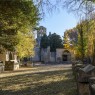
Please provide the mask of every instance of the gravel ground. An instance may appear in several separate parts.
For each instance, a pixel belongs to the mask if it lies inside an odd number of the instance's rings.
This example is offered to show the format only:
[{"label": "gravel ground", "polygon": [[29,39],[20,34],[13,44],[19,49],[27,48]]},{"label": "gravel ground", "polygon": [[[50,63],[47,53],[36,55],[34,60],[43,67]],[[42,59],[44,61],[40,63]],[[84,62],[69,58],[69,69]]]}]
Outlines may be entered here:
[{"label": "gravel ground", "polygon": [[22,66],[19,70],[13,71],[6,71],[0,74],[0,78],[13,76],[17,75],[21,75],[19,74],[23,75],[21,74],[33,73],[43,72],[52,71],[62,70],[71,69],[71,64],[58,64],[54,65],[53,63],[53,65],[47,64],[46,65],[42,64],[37,64],[37,65],[31,68],[27,67],[29,68],[23,67]]},{"label": "gravel ground", "polygon": [[0,74],[0,95],[77,95],[76,92],[76,84],[73,78],[71,66],[70,64],[66,65],[67,64],[61,64],[57,65],[38,65],[40,66],[36,65],[35,67],[31,68],[21,68],[17,71],[11,72],[5,72]]}]

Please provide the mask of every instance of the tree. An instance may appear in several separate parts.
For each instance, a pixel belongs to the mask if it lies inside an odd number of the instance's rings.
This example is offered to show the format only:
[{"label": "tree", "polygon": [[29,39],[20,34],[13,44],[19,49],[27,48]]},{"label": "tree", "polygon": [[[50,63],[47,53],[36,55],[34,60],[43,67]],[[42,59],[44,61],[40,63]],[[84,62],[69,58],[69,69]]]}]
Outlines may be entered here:
[{"label": "tree", "polygon": [[55,33],[51,34],[51,36],[49,38],[50,50],[52,52],[56,52],[56,49],[59,48],[63,48],[63,45],[62,40],[59,34],[58,36],[56,33]]},{"label": "tree", "polygon": [[71,11],[75,11],[80,12],[78,11],[85,12],[85,10],[89,10],[89,12],[93,11],[94,7],[93,9],[94,5],[92,4],[95,3],[95,0],[54,0],[52,3],[52,0],[37,0],[35,1],[36,5],[39,5],[37,6],[41,8],[39,8],[44,14],[46,10],[51,11],[54,9],[59,8],[61,6],[62,7],[63,5],[63,8],[67,8]]},{"label": "tree", "polygon": [[65,49],[68,49],[70,46],[70,41],[68,33],[68,31],[67,29],[64,33],[63,41],[63,45]]},{"label": "tree", "polygon": [[16,50],[19,58],[25,57],[32,56],[34,55],[34,51],[33,48],[34,50],[35,41],[32,33],[28,33],[24,34],[20,32],[18,32],[18,36],[17,34],[19,41],[19,42],[16,46]]},{"label": "tree", "polygon": [[95,21],[92,16],[91,19],[87,20],[85,20],[81,23],[83,28],[83,32],[84,36],[83,41],[84,39],[84,46],[85,58],[86,56],[89,60],[89,63],[95,64],[95,59],[94,61],[95,57],[95,38],[94,40],[95,32]]},{"label": "tree", "polygon": [[86,26],[85,22],[86,21],[82,22],[81,23],[77,25],[78,33],[78,41],[76,46],[77,50],[77,52],[79,55],[83,63],[84,61],[85,56],[86,58],[87,50],[87,40],[85,26]]},{"label": "tree", "polygon": [[[76,43],[77,43],[78,39],[78,32],[76,28],[74,28],[72,29],[66,30],[64,33],[64,38],[63,36],[64,40],[64,44],[65,43],[69,43],[73,45]],[[68,41],[69,41],[70,42],[68,42]]]},{"label": "tree", "polygon": [[0,3],[0,47],[1,51],[4,50],[14,51],[17,50],[19,58],[20,57],[27,56],[28,54],[31,55],[33,54],[33,48],[35,44],[35,42],[33,37],[34,36],[30,34],[30,30],[32,32],[34,28],[38,25],[38,21],[40,20],[40,16],[38,8],[35,6],[32,0],[1,0]]},{"label": "tree", "polygon": [[[34,27],[37,27],[35,26],[39,23],[38,22],[40,19],[38,8],[35,6],[32,0],[1,0],[0,3],[0,44],[1,50],[4,49],[11,51],[13,51],[17,48],[16,47],[20,45],[20,43],[24,38],[25,36],[26,41],[24,40],[23,44],[26,42],[26,43],[30,43],[30,39],[29,41],[26,37],[27,34],[29,36],[30,31],[32,31]],[[32,46],[34,43],[32,43],[33,41],[31,42]],[[25,45],[23,45],[23,46],[24,49]],[[20,35],[20,36],[18,35],[19,33]],[[20,37],[22,38],[19,38]],[[32,49],[31,50],[32,52]]]},{"label": "tree", "polygon": [[64,43],[68,45],[68,48],[66,49],[70,49],[70,45],[72,45],[74,50],[75,52],[76,50],[76,58],[80,58],[83,62],[84,58],[85,58],[89,57],[87,55],[87,51],[88,47],[87,49],[88,45],[88,42],[87,44],[88,40],[88,30],[87,32],[88,28],[86,28],[90,25],[87,26],[87,20],[82,20],[84,21],[80,21],[82,22],[78,24],[77,25],[75,28],[68,30],[65,31],[64,36]]},{"label": "tree", "polygon": [[87,34],[88,34],[88,44],[87,48],[88,46],[88,51],[89,59],[93,61],[90,61],[90,64],[91,62],[94,66],[95,64],[95,21],[94,17],[95,19],[95,15],[94,13],[91,17],[91,19],[90,19],[88,24],[89,28],[89,30]]},{"label": "tree", "polygon": [[41,39],[40,47],[43,48],[47,48],[49,45],[49,40],[47,35],[45,33]]}]

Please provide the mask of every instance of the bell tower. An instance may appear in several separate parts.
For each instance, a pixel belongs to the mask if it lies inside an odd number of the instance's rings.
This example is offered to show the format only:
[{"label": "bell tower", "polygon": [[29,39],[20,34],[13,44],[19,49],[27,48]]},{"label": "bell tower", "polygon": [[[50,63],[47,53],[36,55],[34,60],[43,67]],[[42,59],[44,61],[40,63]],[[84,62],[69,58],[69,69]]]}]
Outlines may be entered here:
[{"label": "bell tower", "polygon": [[38,46],[40,46],[40,42],[43,35],[46,34],[46,28],[42,26],[40,26],[37,32],[37,40]]}]

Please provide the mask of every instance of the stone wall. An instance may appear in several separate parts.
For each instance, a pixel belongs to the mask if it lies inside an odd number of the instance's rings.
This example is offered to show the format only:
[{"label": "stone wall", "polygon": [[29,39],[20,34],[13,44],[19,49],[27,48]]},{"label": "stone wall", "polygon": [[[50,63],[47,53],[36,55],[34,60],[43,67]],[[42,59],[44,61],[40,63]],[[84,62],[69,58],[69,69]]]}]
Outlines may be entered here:
[{"label": "stone wall", "polygon": [[56,62],[56,52],[50,52],[50,62]]},{"label": "stone wall", "polygon": [[[73,51],[71,51],[64,49],[57,49],[56,52],[56,61],[59,61],[59,58],[62,63],[63,59],[63,55],[67,55],[67,61],[71,61],[75,58],[74,57]],[[67,51],[69,52],[66,52]]]},{"label": "stone wall", "polygon": [[20,69],[19,68],[19,63],[15,63],[14,61],[6,61],[5,64],[5,71],[12,71]]},{"label": "stone wall", "polygon": [[7,51],[0,54],[0,61],[3,61],[3,64],[5,64],[5,61],[9,61],[10,59],[9,55],[11,54],[9,53],[11,53],[12,59],[10,60],[14,60],[17,61],[17,54],[14,52],[10,52]]},{"label": "stone wall", "polygon": [[71,61],[74,60],[74,55],[73,51],[70,51],[66,50],[68,51],[66,54],[65,50],[67,49],[56,49],[56,52],[50,52],[50,47],[49,47],[45,49],[41,49],[41,53],[40,50],[40,48],[36,47],[35,50],[35,55],[32,59],[32,61],[40,61],[40,57],[41,57],[41,61],[46,62],[60,62],[58,61],[63,62],[63,56],[64,54],[67,55],[67,61]]},{"label": "stone wall", "polygon": [[35,55],[36,56],[32,57],[32,61],[37,62],[35,61],[40,61],[40,49],[41,48],[37,47],[33,50],[35,50]]},{"label": "stone wall", "polygon": [[4,71],[4,65],[2,64],[0,64],[0,73]]},{"label": "stone wall", "polygon": [[45,62],[46,63],[50,61],[50,47],[49,47],[45,49],[41,49],[41,61]]},{"label": "stone wall", "polygon": [[3,62],[5,65],[6,56],[6,52],[2,52],[4,53],[0,54],[0,61],[4,61]]},{"label": "stone wall", "polygon": [[56,49],[56,60],[57,62],[62,61],[62,58],[63,52],[65,50],[61,49]]}]

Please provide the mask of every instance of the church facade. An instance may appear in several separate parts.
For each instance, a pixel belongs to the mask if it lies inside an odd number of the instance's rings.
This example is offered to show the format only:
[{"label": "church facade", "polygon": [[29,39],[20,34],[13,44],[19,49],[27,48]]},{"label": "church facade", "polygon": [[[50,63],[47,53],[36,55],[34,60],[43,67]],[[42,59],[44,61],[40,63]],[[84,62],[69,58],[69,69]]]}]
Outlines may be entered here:
[{"label": "church facade", "polygon": [[35,55],[32,59],[32,61],[36,62],[41,61],[47,63],[51,62],[55,62],[60,63],[73,61],[75,59],[74,56],[74,51],[72,50],[68,50],[64,48],[60,48],[62,49],[58,48],[57,47],[56,52],[50,52],[50,47],[48,47],[44,49],[40,49],[40,45],[41,37],[44,35],[42,34],[46,34],[46,28],[42,26],[41,25],[39,31],[37,31],[37,39],[36,37],[37,44],[34,50],[35,50]]}]

